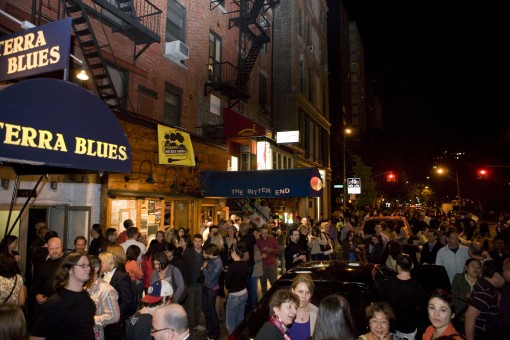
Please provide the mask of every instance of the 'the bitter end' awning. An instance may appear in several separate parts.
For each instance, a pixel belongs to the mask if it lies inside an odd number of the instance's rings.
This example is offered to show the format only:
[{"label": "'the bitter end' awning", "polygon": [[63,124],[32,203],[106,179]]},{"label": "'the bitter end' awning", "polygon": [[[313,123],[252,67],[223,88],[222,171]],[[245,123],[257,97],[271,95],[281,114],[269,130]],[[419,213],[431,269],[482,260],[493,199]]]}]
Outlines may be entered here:
[{"label": "'the bitter end' awning", "polygon": [[318,169],[314,168],[300,168],[298,169],[274,170],[246,171],[229,171],[225,172],[205,171],[202,172],[202,184],[205,197],[239,197],[254,198],[258,197],[262,198],[285,197],[322,197],[322,181]]},{"label": "'the bitter end' awning", "polygon": [[0,91],[0,163],[11,165],[19,173],[65,173],[75,170],[126,173],[131,173],[131,149],[126,136],[116,117],[103,101],[85,89],[75,84],[61,80],[40,78],[27,80],[8,86]]}]

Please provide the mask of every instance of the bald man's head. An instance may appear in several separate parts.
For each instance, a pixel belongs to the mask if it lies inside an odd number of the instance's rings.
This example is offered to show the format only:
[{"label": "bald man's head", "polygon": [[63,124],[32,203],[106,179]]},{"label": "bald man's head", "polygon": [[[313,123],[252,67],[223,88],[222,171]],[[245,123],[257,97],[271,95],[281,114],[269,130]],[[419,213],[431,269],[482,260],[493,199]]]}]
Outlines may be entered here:
[{"label": "bald man's head", "polygon": [[48,240],[48,251],[49,257],[53,260],[59,259],[59,258],[63,256],[63,251],[61,238],[55,237]]},{"label": "bald man's head", "polygon": [[[166,329],[168,330],[157,332],[152,334],[155,340],[160,340],[173,338],[174,339],[182,339],[188,331],[188,320],[187,315],[183,307],[178,304],[172,304],[161,307],[157,310],[153,316],[152,325],[155,330]],[[177,337],[173,337],[173,335],[177,335]]]}]

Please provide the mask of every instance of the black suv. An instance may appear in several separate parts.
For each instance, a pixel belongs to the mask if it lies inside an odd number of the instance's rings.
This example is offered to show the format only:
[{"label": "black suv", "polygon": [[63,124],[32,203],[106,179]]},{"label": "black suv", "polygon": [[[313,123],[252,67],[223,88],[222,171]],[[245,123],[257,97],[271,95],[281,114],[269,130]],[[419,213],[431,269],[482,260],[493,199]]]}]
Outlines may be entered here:
[{"label": "black suv", "polygon": [[281,277],[275,283],[261,299],[252,312],[248,314],[229,337],[229,340],[240,339],[253,339],[263,324],[269,317],[269,301],[274,292],[282,288],[289,289],[293,279],[299,273],[307,273],[311,275],[315,285],[315,289],[311,301],[314,305],[319,306],[320,301],[327,296],[336,293],[341,294],[349,301],[352,315],[359,333],[365,333],[367,324],[365,320],[364,309],[378,298],[376,279],[376,275],[384,275],[383,269],[376,265],[353,262],[335,261],[310,261],[293,268]]}]

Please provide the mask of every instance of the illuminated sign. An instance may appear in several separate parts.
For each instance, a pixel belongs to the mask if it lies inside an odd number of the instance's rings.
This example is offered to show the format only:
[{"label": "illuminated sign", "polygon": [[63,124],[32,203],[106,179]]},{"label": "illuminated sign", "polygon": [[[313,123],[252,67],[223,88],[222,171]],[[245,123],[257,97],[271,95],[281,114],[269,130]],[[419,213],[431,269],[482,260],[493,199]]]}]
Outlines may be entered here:
[{"label": "illuminated sign", "polygon": [[159,164],[168,164],[186,166],[195,166],[195,160],[193,148],[189,134],[183,131],[165,126],[161,125],[158,125],[158,140]]},{"label": "illuminated sign", "polygon": [[323,191],[323,186],[319,171],[315,168],[301,168],[297,169],[273,170],[237,171],[228,171],[224,172],[210,171],[202,171],[201,176],[201,181],[204,191],[204,196],[209,197],[243,197],[247,198],[266,197],[322,197]]},{"label": "illuminated sign", "polygon": [[299,142],[299,131],[279,131],[281,132],[277,132],[276,137],[277,143],[295,143]]},{"label": "illuminated sign", "polygon": [[31,76],[68,68],[69,63],[71,32],[71,18],[64,19],[26,30],[0,37],[0,81]]},{"label": "illuminated sign", "polygon": [[361,194],[361,183],[360,178],[348,178],[347,181],[347,193],[350,194]]}]

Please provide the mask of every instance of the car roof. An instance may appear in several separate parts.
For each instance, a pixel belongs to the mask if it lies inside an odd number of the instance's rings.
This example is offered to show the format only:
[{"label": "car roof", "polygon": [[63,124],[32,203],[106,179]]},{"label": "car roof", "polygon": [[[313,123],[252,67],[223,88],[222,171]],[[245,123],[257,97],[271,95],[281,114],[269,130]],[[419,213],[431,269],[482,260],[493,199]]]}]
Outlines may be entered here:
[{"label": "car roof", "polygon": [[300,273],[309,273],[314,281],[325,281],[348,282],[369,285],[373,284],[375,272],[378,266],[372,264],[356,262],[351,262],[335,260],[330,260],[328,261],[310,261],[302,263],[288,271],[288,272],[281,277],[282,280],[288,280],[292,281],[295,276]]}]

